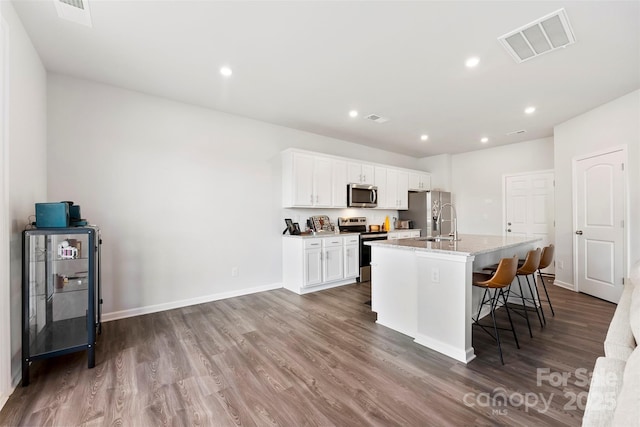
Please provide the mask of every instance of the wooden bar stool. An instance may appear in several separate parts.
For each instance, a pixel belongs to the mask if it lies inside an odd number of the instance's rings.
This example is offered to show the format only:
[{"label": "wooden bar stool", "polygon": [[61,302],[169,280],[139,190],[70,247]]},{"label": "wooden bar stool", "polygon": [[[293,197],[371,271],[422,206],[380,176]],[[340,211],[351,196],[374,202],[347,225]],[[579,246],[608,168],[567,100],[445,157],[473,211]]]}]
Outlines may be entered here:
[{"label": "wooden bar stool", "polygon": [[[546,286],[541,270],[546,268],[550,266],[553,261],[554,253],[554,245],[550,244],[549,246],[543,248],[539,266],[538,268],[538,272],[545,294],[547,299],[545,300],[548,304],[553,316],[555,315]],[[541,303],[543,301],[540,299]]]},{"label": "wooden bar stool", "polygon": [[[494,274],[473,273],[473,286],[485,289],[482,300],[479,306],[476,318],[472,318],[474,324],[479,326],[497,341],[500,359],[504,366],[504,363],[499,332],[499,329],[510,330],[505,328],[498,328],[496,322],[495,311],[501,298],[506,311],[517,348],[520,349],[519,344],[508,306],[505,294],[504,289],[510,286],[516,275],[518,268],[518,259],[516,255],[512,258],[505,258],[501,260]],[[495,337],[492,333],[485,328],[489,327],[479,323],[480,316],[482,308],[486,304],[490,304],[490,313],[492,318]]]}]

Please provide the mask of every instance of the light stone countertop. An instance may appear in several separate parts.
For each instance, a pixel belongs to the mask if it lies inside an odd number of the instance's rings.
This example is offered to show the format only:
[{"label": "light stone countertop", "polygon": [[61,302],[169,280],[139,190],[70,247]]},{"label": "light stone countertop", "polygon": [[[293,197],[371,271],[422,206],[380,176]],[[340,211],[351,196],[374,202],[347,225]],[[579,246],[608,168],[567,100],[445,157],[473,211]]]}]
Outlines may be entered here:
[{"label": "light stone countertop", "polygon": [[336,237],[352,235],[358,235],[361,233],[355,232],[343,232],[339,233],[329,232],[319,232],[317,233],[313,233],[296,235],[284,234],[283,237],[288,238],[298,238],[302,239],[315,238]]},{"label": "light stone countertop", "polygon": [[421,240],[418,238],[366,242],[365,244],[373,247],[377,246],[389,248],[394,247],[401,250],[419,251],[439,253],[455,255],[477,255],[520,245],[524,243],[531,243],[542,240],[538,237],[495,236],[491,235],[469,235],[465,234],[459,236],[461,240],[454,242],[445,240],[438,242]]},{"label": "light stone countertop", "polygon": [[[284,234],[283,237],[292,238],[303,238],[301,239],[310,238],[314,238],[333,237],[337,236],[358,235],[362,233],[358,232],[342,232],[338,233],[330,232],[318,232],[320,233],[312,234],[314,233],[296,235]],[[395,229],[387,232],[386,233],[400,232],[407,231],[419,231],[422,229]],[[380,233],[385,233],[384,231]]]}]

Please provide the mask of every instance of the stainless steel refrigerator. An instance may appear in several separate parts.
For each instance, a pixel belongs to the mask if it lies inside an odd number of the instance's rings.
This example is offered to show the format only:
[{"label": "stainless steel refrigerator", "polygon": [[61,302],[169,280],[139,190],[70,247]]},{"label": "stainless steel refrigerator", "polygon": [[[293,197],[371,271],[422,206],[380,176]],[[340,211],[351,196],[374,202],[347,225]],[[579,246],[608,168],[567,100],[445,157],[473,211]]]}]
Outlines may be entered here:
[{"label": "stainless steel refrigerator", "polygon": [[448,235],[453,231],[452,213],[452,209],[448,206],[443,209],[438,222],[438,216],[444,203],[451,203],[451,193],[439,191],[429,191],[427,192],[409,192],[408,210],[399,212],[399,219],[404,220],[411,220],[413,229],[421,229],[421,237],[444,235]]}]

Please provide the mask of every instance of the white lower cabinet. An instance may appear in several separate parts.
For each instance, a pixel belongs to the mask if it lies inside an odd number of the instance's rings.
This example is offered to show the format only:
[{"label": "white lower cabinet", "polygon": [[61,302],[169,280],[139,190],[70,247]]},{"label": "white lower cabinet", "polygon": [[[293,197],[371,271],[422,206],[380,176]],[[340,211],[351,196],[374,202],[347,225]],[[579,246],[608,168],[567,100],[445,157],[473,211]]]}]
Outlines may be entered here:
[{"label": "white lower cabinet", "polygon": [[356,279],[359,275],[359,236],[354,236],[344,237],[344,275],[345,279]]},{"label": "white lower cabinet", "polygon": [[315,238],[283,237],[283,286],[287,289],[302,294],[332,287],[353,283],[359,272],[359,236],[354,234],[349,236],[321,237]]},{"label": "white lower cabinet", "polygon": [[415,229],[417,230],[404,230],[388,232],[387,234],[387,238],[388,240],[395,239],[402,239],[420,237],[420,230]]},{"label": "white lower cabinet", "polygon": [[322,283],[323,274],[322,251],[321,243],[320,239],[309,242],[309,246],[305,246],[304,253],[304,286],[310,286],[317,285]]},{"label": "white lower cabinet", "polygon": [[343,237],[337,237],[335,238],[323,238],[323,249],[322,253],[323,269],[323,282],[331,282],[343,279],[344,277],[343,260]]}]

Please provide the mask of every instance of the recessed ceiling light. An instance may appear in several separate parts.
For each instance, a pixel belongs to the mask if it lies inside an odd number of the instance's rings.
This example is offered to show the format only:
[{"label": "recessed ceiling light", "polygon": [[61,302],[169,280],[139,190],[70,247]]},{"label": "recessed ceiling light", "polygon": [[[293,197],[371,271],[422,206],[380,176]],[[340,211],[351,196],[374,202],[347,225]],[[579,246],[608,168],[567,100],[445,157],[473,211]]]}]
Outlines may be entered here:
[{"label": "recessed ceiling light", "polygon": [[423,141],[427,141],[428,139],[428,135],[424,134],[422,135],[421,135],[420,139]]},{"label": "recessed ceiling light", "polygon": [[472,58],[468,58],[465,63],[466,67],[470,68],[474,68],[475,67],[479,64],[480,60],[478,57],[470,57]]},{"label": "recessed ceiling light", "polygon": [[227,67],[228,66],[224,66],[220,69],[220,73],[224,76],[227,77],[231,76],[233,72],[232,72],[231,68]]},{"label": "recessed ceiling light", "polygon": [[480,139],[481,143],[486,143],[490,140],[486,137],[484,137]]},{"label": "recessed ceiling light", "polygon": [[356,110],[352,110],[349,112],[349,116],[353,118],[357,117],[358,115],[358,111]]},{"label": "recessed ceiling light", "polygon": [[532,106],[528,107],[523,111],[527,114],[531,114],[535,112],[536,110],[536,108]]}]

